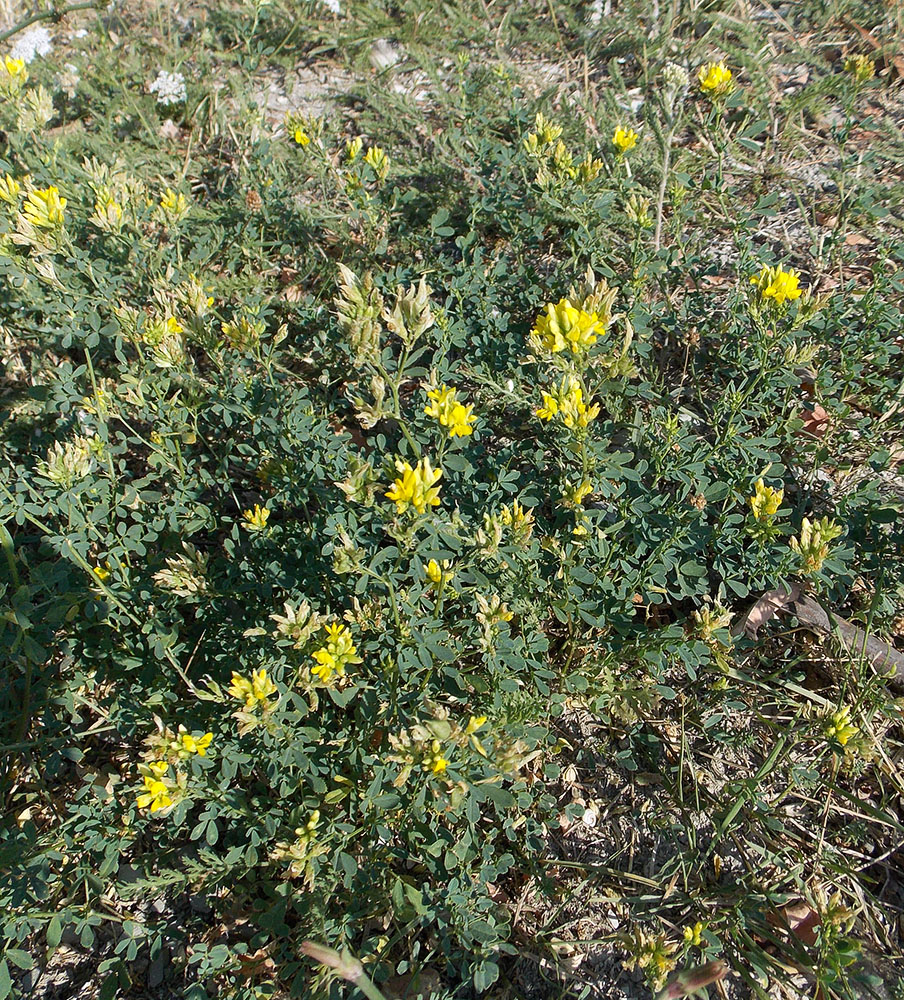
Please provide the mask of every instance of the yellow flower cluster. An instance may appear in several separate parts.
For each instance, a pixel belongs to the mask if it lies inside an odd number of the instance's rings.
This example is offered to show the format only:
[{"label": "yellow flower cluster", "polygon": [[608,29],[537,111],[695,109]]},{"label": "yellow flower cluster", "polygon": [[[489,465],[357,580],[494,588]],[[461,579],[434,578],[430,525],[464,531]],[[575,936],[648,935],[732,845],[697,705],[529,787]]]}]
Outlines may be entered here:
[{"label": "yellow flower cluster", "polygon": [[24,216],[34,227],[48,229],[61,229],[64,221],[64,210],[68,200],[60,197],[57,187],[50,186],[45,189],[38,189],[30,191],[23,206]]},{"label": "yellow flower cluster", "polygon": [[790,548],[801,556],[802,564],[802,571],[806,574],[818,572],[821,568],[829,553],[829,543],[842,534],[843,529],[828,517],[824,517],[814,522],[805,517],[802,521],[799,536],[791,539]]},{"label": "yellow flower cluster", "polygon": [[253,509],[248,509],[243,512],[243,525],[248,531],[260,532],[266,530],[271,511],[266,507],[262,507],[258,504],[255,504]]},{"label": "yellow flower cluster", "polygon": [[171,787],[163,778],[167,771],[169,766],[165,761],[151,763],[146,769],[149,773],[144,776],[143,782],[145,791],[137,796],[136,804],[139,809],[148,809],[152,814],[168,808],[173,805],[173,800],[170,794]]},{"label": "yellow flower cluster", "polygon": [[603,161],[593,157],[589,151],[583,160],[575,167],[573,155],[561,139],[562,128],[546,118],[542,113],[538,113],[535,122],[535,131],[528,134],[523,140],[523,147],[528,156],[538,161],[536,180],[541,186],[549,186],[557,181],[576,180],[583,185],[589,184],[598,176],[603,166]]},{"label": "yellow flower cluster", "polygon": [[859,732],[859,728],[851,722],[851,709],[845,705],[830,715],[826,720],[823,731],[827,739],[836,741],[844,748]]},{"label": "yellow flower cluster", "polygon": [[383,183],[387,178],[390,166],[390,159],[383,149],[377,146],[371,146],[366,152],[364,156],[364,161],[373,171],[379,183]]},{"label": "yellow flower cluster", "polygon": [[441,566],[436,559],[430,559],[425,568],[425,574],[427,578],[435,587],[444,586],[450,583],[454,576],[454,572],[451,567],[452,565],[450,560],[444,560]]},{"label": "yellow flower cluster", "polygon": [[319,835],[318,830],[321,814],[319,809],[313,809],[304,825],[295,829],[296,840],[292,844],[284,843],[279,843],[271,856],[276,860],[289,860],[288,873],[291,878],[298,878],[306,874],[311,877],[309,866],[310,861],[326,851],[326,847],[317,843]]},{"label": "yellow flower cluster", "polygon": [[613,134],[612,141],[619,151],[621,155],[634,148],[637,144],[639,136],[635,130],[622,127],[617,127]]},{"label": "yellow flower cluster", "polygon": [[557,304],[546,304],[545,310],[537,319],[531,333],[532,340],[550,353],[558,353],[568,349],[574,354],[579,354],[589,349],[605,331],[605,324],[596,312],[587,312],[573,305],[569,299],[561,299]]},{"label": "yellow flower cluster", "polygon": [[780,307],[784,302],[797,300],[802,295],[802,291],[799,287],[799,276],[793,269],[783,270],[781,266],[771,267],[765,265],[759,275],[751,277],[750,282],[758,288],[761,296],[764,301],[770,300]]},{"label": "yellow flower cluster", "polygon": [[784,491],[765,486],[762,477],[756,481],[753,496],[749,497],[749,502],[753,516],[758,521],[768,521],[772,519],[780,508],[784,495]]},{"label": "yellow flower cluster", "polygon": [[562,136],[562,128],[545,117],[542,113],[537,113],[535,120],[535,132],[529,134],[524,140],[523,144],[526,151],[532,155],[536,155],[541,148],[548,146],[557,141]]},{"label": "yellow flower cluster", "polygon": [[498,520],[501,525],[509,528],[512,539],[516,544],[523,545],[529,541],[534,528],[534,517],[532,509],[527,509],[517,500],[513,500],[511,506],[503,505],[498,514]]},{"label": "yellow flower cluster", "polygon": [[29,74],[24,59],[17,59],[7,55],[0,60],[0,96],[11,98],[21,91],[28,79]]},{"label": "yellow flower cluster", "polygon": [[473,414],[473,406],[464,404],[457,399],[457,389],[441,385],[437,389],[428,389],[427,396],[430,401],[424,411],[426,415],[436,419],[440,426],[445,428],[451,438],[471,435],[477,418]]},{"label": "yellow flower cluster", "polygon": [[684,940],[689,946],[700,947],[703,942],[703,938],[704,924],[698,920],[694,925],[686,926],[683,931],[683,936]]},{"label": "yellow flower cluster", "polygon": [[4,201],[14,207],[18,207],[18,200],[21,189],[21,185],[12,177],[8,173],[0,177],[0,201]]},{"label": "yellow flower cluster", "polygon": [[636,193],[632,193],[625,203],[625,213],[630,221],[642,229],[648,229],[652,227],[654,223],[653,217],[650,212],[651,200]]},{"label": "yellow flower cluster", "polygon": [[428,506],[436,506],[440,505],[438,482],[442,475],[442,469],[433,469],[429,459],[423,458],[413,467],[406,461],[396,459],[396,468],[400,475],[394,481],[391,488],[385,493],[386,497],[396,503],[397,513],[404,513],[410,505],[420,514],[424,514]]},{"label": "yellow flower cluster", "polygon": [[174,224],[180,221],[188,212],[189,208],[187,200],[182,193],[178,193],[167,187],[159,203],[159,211],[166,222],[170,224]]},{"label": "yellow flower cluster", "polygon": [[250,679],[243,677],[236,672],[232,672],[232,681],[227,692],[233,697],[244,702],[245,708],[253,711],[259,704],[265,708],[269,707],[269,696],[276,692],[276,686],[268,676],[266,669],[262,668],[257,671],[253,671]]},{"label": "yellow flower cluster", "polygon": [[297,111],[288,111],[285,117],[285,125],[287,133],[292,136],[296,144],[306,148],[312,141],[319,138],[323,130],[324,120],[319,117],[313,117],[307,116]]},{"label": "yellow flower cluster", "polygon": [[733,88],[732,71],[726,67],[724,62],[706,64],[701,66],[698,72],[698,79],[701,90],[712,99],[725,96],[731,92]]},{"label": "yellow flower cluster", "polygon": [[844,64],[844,69],[853,79],[855,83],[861,84],[866,82],[871,79],[875,74],[875,63],[873,59],[867,56],[860,54],[857,54],[846,57]]},{"label": "yellow flower cluster", "polygon": [[196,754],[202,757],[206,757],[208,749],[213,739],[213,734],[209,732],[198,738],[187,732],[180,725],[180,731],[178,739],[179,746],[179,750],[186,755]]},{"label": "yellow flower cluster", "polygon": [[655,990],[659,990],[677,964],[674,955],[677,946],[668,941],[665,934],[651,935],[638,928],[634,928],[633,941],[627,943],[628,959],[623,963],[627,969],[641,968],[645,972],[650,984]]},{"label": "yellow flower cluster", "polygon": [[593,492],[593,484],[585,478],[581,483],[574,485],[569,482],[565,484],[565,489],[562,499],[565,505],[572,508],[579,508],[583,506],[584,499]]},{"label": "yellow flower cluster", "polygon": [[100,191],[95,199],[94,212],[90,221],[99,228],[105,231],[115,233],[121,231],[123,219],[123,207],[109,190]]},{"label": "yellow flower cluster", "polygon": [[557,417],[569,428],[586,428],[600,413],[600,404],[587,405],[584,400],[583,389],[579,380],[572,376],[566,376],[559,385],[550,392],[542,391],[543,405],[536,410],[536,415],[545,420],[552,420]]},{"label": "yellow flower cluster", "polygon": [[440,774],[444,772],[448,766],[449,760],[444,756],[441,744],[438,739],[433,739],[430,744],[429,750],[426,751],[422,764],[423,768],[433,774]]},{"label": "yellow flower cluster", "polygon": [[318,664],[310,668],[313,676],[323,684],[329,685],[335,676],[344,677],[346,665],[363,663],[353,643],[350,631],[346,625],[335,623],[324,626],[328,636],[326,644],[311,655]]}]

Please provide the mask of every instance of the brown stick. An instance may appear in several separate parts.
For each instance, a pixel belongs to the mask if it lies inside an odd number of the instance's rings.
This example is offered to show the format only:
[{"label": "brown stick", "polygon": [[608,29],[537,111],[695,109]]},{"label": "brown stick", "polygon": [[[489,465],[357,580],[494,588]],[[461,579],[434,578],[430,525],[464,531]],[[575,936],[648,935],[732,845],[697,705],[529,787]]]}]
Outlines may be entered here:
[{"label": "brown stick", "polygon": [[825,635],[833,634],[837,636],[846,650],[855,657],[863,657],[878,674],[887,675],[888,684],[897,688],[904,688],[904,654],[883,640],[868,633],[860,627],[826,610],[812,597],[803,593],[798,585],[794,584],[789,590],[779,589],[767,592],[759,598],[732,631],[736,634],[744,633],[752,638],[756,638],[759,628],[777,614],[792,614],[813,631]]}]

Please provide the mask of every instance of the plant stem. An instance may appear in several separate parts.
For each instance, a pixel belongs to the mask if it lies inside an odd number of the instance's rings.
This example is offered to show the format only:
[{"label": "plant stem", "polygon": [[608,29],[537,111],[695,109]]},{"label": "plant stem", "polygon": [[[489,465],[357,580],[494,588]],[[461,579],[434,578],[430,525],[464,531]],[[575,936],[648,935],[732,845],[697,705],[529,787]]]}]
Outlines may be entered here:
[{"label": "plant stem", "polygon": [[654,251],[660,250],[664,203],[670,168],[671,148],[675,130],[674,124],[669,130],[665,138],[662,167],[662,175],[657,199],[656,212],[656,222],[654,238]]},{"label": "plant stem", "polygon": [[87,0],[87,2],[76,3],[63,8],[57,8],[47,11],[38,12],[30,16],[4,32],[0,32],[0,43],[35,23],[42,20],[53,20],[57,22],[63,19],[67,14],[86,9],[97,9],[98,3],[94,0]]}]

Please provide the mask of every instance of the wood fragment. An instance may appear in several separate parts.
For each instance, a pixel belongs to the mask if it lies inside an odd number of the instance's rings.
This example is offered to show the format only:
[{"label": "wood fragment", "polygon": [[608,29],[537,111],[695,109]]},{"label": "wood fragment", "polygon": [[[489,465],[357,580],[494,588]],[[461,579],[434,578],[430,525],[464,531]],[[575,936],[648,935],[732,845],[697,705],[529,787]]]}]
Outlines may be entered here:
[{"label": "wood fragment", "polygon": [[754,603],[746,615],[733,629],[734,634],[744,634],[755,639],[760,628],[778,614],[792,614],[803,624],[815,632],[824,635],[835,635],[854,658],[863,657],[878,674],[887,675],[887,683],[894,688],[904,688],[904,654],[886,642],[847,620],[826,610],[812,597],[803,593],[798,585],[794,583],[789,590],[779,589],[765,593]]}]

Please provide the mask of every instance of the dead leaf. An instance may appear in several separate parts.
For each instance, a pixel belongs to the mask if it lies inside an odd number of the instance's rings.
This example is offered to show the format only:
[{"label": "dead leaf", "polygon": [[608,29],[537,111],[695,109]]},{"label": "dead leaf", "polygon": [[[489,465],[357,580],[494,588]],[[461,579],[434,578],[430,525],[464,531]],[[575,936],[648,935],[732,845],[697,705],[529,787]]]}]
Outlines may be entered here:
[{"label": "dead leaf", "polygon": [[795,583],[789,591],[778,589],[770,591],[762,595],[750,609],[745,617],[736,623],[731,632],[737,635],[743,633],[752,638],[757,638],[759,629],[779,613],[786,610],[788,606],[800,596],[800,588]]},{"label": "dead leaf", "polygon": [[798,418],[803,421],[802,431],[807,434],[820,438],[824,436],[829,425],[830,417],[827,411],[820,404],[816,404],[811,408],[804,408],[798,414]]},{"label": "dead leaf", "polygon": [[796,903],[784,906],[779,911],[767,913],[767,922],[777,928],[786,929],[804,945],[811,946],[815,944],[817,939],[816,929],[820,923],[819,913],[803,900]]},{"label": "dead leaf", "polygon": [[846,234],[845,241],[845,245],[850,246],[872,246],[873,241],[869,238],[860,233],[854,232]]},{"label": "dead leaf", "polygon": [[439,972],[431,967],[425,967],[414,973],[408,973],[391,977],[381,986],[382,991],[389,1000],[396,998],[405,998],[405,1000],[414,1000],[419,997],[429,997],[434,993],[440,992],[442,985],[442,980]]},{"label": "dead leaf", "polygon": [[265,948],[248,955],[237,954],[236,957],[240,964],[240,975],[247,979],[253,979],[272,975],[277,967]]}]

